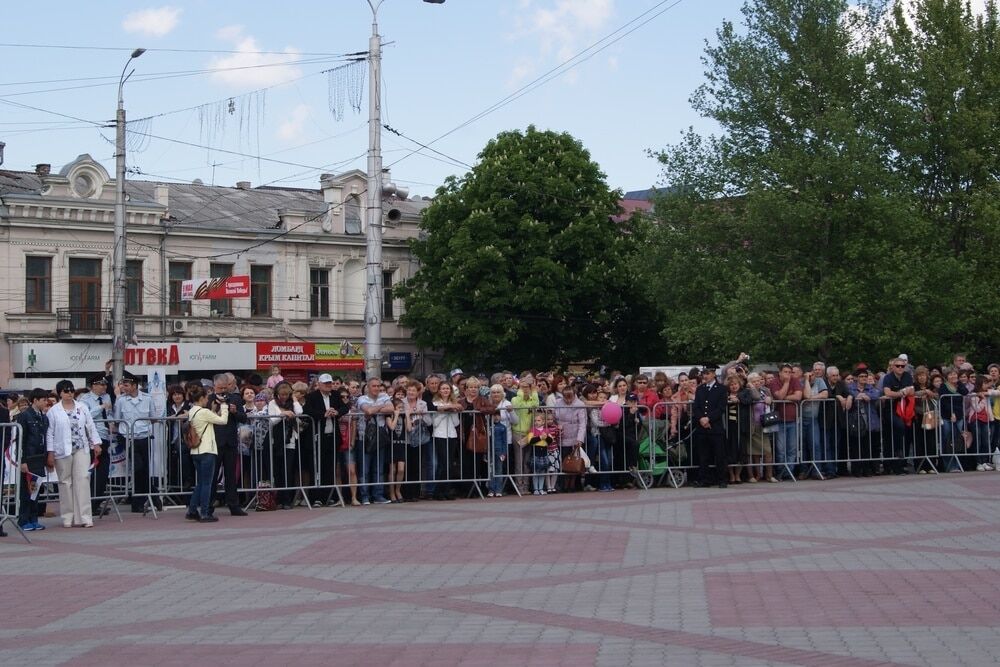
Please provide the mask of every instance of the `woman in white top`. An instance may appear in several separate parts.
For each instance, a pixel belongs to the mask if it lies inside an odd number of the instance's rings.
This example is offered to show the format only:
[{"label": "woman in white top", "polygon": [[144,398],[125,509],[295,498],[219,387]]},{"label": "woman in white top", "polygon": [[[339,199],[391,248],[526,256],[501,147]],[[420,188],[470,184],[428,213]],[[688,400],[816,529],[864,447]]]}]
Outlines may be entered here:
[{"label": "woman in white top", "polygon": [[297,417],[303,413],[302,406],[292,398],[292,386],[287,382],[281,382],[274,388],[274,398],[268,403],[268,413],[271,417],[271,443],[274,475],[273,486],[280,489],[277,493],[277,503],[280,509],[292,510],[296,490],[299,485],[298,455],[296,451],[298,439]]},{"label": "woman in white top", "polygon": [[217,414],[207,407],[209,397],[201,386],[195,386],[189,390],[188,399],[191,405],[188,415],[188,427],[193,427],[199,438],[199,446],[190,450],[196,476],[196,484],[189,503],[186,516],[188,520],[197,521],[205,523],[218,521],[210,509],[218,450],[213,425],[227,425],[229,414],[229,408],[224,402],[220,406],[220,413]]},{"label": "woman in white top", "polygon": [[101,455],[101,440],[88,407],[74,399],[75,391],[71,380],[62,380],[55,387],[61,400],[51,407],[46,414],[50,425],[46,433],[47,467],[55,470],[59,479],[59,503],[63,526],[67,528],[74,526],[93,527],[89,474],[92,450],[96,458]]},{"label": "woman in white top", "polygon": [[[442,382],[432,401],[435,407],[432,417],[432,434],[435,453],[436,467],[435,480],[450,480],[451,464],[458,458],[458,430],[461,407],[454,398],[451,384]],[[452,500],[451,485],[448,481],[438,481],[430,485],[434,491],[428,490],[435,500]]]}]

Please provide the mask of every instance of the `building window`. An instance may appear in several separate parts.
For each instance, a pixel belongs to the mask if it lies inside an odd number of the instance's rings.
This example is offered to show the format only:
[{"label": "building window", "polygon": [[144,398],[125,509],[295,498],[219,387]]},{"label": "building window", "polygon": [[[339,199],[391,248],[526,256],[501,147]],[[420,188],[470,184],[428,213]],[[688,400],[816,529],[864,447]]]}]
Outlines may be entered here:
[{"label": "building window", "polygon": [[126,264],[126,272],[125,276],[126,290],[126,314],[133,315],[141,314],[143,307],[143,276],[142,272],[143,262],[140,260],[128,260]]},{"label": "building window", "polygon": [[330,302],[329,293],[329,279],[330,271],[327,269],[310,269],[310,317],[315,318],[328,318],[330,314],[329,306]]},{"label": "building window", "polygon": [[[222,299],[216,300],[214,299],[209,302],[212,316],[219,316],[232,317],[232,301],[229,299]],[[210,278],[227,278],[232,276],[233,265],[212,263],[210,266]]]},{"label": "building window", "polygon": [[182,286],[184,281],[192,279],[192,263],[172,262],[169,265],[169,314],[173,316],[191,316],[191,301],[181,301]]},{"label": "building window", "polygon": [[100,331],[102,327],[101,316],[101,259],[71,258],[69,262],[69,293],[70,329],[81,331]]},{"label": "building window", "polygon": [[52,262],[51,257],[26,257],[25,312],[51,312],[51,268]]},{"label": "building window", "polygon": [[383,320],[394,320],[393,301],[393,271],[382,271],[383,289]]},{"label": "building window", "polygon": [[345,233],[350,234],[357,235],[362,233],[361,210],[360,200],[358,196],[353,195],[348,197],[345,203]]},{"label": "building window", "polygon": [[267,317],[271,316],[271,266],[252,266],[250,271],[251,287],[251,316]]}]

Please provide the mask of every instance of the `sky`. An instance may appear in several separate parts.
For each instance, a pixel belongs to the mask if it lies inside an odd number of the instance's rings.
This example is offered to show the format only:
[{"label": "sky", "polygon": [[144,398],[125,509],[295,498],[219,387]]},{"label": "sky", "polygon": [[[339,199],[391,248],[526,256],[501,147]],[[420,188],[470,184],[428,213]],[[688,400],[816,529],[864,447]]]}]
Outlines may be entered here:
[{"label": "sky", "polygon": [[[114,117],[118,80],[132,49],[145,48],[123,90],[131,133],[126,162],[131,178],[166,181],[264,185],[317,188],[320,174],[367,168],[367,71],[356,65],[327,73],[367,49],[373,15],[366,0],[273,3],[218,0],[92,3],[5,3],[0,53],[5,66],[0,77],[0,141],[6,142],[4,169],[33,170],[36,163],[50,163],[54,171],[86,152],[114,173],[113,128],[103,127]],[[383,159],[395,183],[428,197],[449,175],[465,175],[486,143],[501,132],[529,126],[567,132],[579,139],[605,173],[611,187],[628,191],[658,184],[660,167],[646,152],[674,143],[688,125],[709,133],[716,127],[693,111],[688,100],[703,78],[702,50],[725,18],[738,21],[741,0],[448,0],[441,5],[410,0],[383,0],[377,15],[382,42],[382,120],[404,136],[383,132]],[[548,72],[598,42],[561,75],[546,77]],[[487,115],[475,118],[506,98],[511,98]]]}]

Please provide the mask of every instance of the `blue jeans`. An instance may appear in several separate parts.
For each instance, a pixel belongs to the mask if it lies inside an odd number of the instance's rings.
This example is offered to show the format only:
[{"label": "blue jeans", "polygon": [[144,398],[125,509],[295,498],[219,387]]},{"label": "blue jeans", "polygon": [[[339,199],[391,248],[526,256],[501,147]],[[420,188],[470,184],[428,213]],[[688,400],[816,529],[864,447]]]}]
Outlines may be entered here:
[{"label": "blue jeans", "polygon": [[187,511],[189,515],[197,514],[202,517],[208,516],[212,512],[210,507],[217,454],[200,454],[191,456],[195,470],[196,480]]},{"label": "blue jeans", "polygon": [[424,494],[428,496],[433,496],[436,490],[437,456],[433,441],[429,440],[428,442],[420,446],[420,455],[422,460],[424,487]]},{"label": "blue jeans", "polygon": [[990,463],[990,451],[989,447],[990,443],[989,422],[971,421],[969,430],[973,432],[973,449],[977,455],[975,458],[977,464]]},{"label": "blue jeans", "polygon": [[[798,438],[798,426],[796,421],[779,423],[774,450],[774,463],[780,467],[784,464],[788,465],[790,470],[794,473],[794,467],[798,458],[797,454]],[[778,475],[784,475],[785,471],[779,471]]]},{"label": "blue jeans", "polygon": [[504,476],[506,472],[507,446],[504,442],[501,447],[494,445],[492,460],[492,465],[490,469],[490,473],[489,490],[495,493],[502,493],[505,483]]},{"label": "blue jeans", "polygon": [[506,461],[508,452],[507,435],[507,428],[503,423],[498,423],[493,425],[492,454],[492,458],[490,472],[489,490],[495,494],[502,493],[504,486],[504,477],[506,470]]},{"label": "blue jeans", "polygon": [[531,446],[536,450],[541,450],[541,455],[536,452],[532,452],[532,471],[533,489],[536,491],[544,490],[546,475],[549,463],[547,454],[545,448]]},{"label": "blue jeans", "polygon": [[826,425],[821,418],[817,417],[810,422],[811,435],[810,448],[812,460],[821,474],[825,476],[836,474],[836,463],[832,462],[836,457],[833,433],[828,432]]},{"label": "blue jeans", "polygon": [[359,500],[363,502],[368,499],[377,500],[384,500],[384,469],[388,464],[388,443],[381,443],[370,452],[366,452],[362,439],[355,442],[355,457]]}]

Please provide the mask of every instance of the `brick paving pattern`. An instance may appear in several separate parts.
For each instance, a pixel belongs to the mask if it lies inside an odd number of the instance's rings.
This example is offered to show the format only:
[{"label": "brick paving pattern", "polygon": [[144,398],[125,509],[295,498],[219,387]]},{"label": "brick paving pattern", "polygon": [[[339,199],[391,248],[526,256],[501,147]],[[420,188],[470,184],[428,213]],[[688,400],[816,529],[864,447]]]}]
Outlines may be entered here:
[{"label": "brick paving pattern", "polygon": [[701,489],[673,489],[324,509],[259,514],[202,525],[185,522],[182,511],[168,510],[157,519],[125,513],[123,524],[105,517],[94,530],[60,528],[58,519],[47,519],[48,531],[31,533],[32,546],[12,535],[0,541],[0,665],[335,665],[513,667],[528,665],[606,666],[639,665],[993,665],[1000,662],[1000,472]]}]

